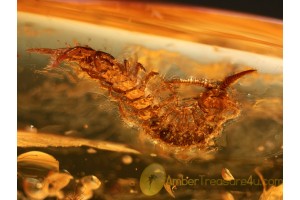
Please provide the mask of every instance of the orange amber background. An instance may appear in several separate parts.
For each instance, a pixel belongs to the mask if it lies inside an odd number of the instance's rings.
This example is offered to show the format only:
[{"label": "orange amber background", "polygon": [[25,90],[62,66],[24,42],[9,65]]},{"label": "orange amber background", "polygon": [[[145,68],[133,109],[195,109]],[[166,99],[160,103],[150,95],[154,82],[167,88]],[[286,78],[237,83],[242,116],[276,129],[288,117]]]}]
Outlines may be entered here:
[{"label": "orange amber background", "polygon": [[282,21],[267,18],[224,11],[178,5],[138,2],[114,1],[97,1],[93,0],[81,1],[47,1],[25,0],[18,0],[18,11],[28,12],[48,16],[53,16],[101,25],[110,26],[128,30],[169,37],[217,46],[248,51],[271,56],[282,57]]}]

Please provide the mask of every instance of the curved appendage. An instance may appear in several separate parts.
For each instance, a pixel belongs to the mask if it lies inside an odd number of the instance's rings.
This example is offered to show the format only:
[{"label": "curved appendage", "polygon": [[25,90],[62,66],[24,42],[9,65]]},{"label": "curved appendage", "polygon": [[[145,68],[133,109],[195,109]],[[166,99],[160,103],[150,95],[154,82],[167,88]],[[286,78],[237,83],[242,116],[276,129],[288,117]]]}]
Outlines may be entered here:
[{"label": "curved appendage", "polygon": [[220,85],[220,89],[224,90],[225,89],[229,87],[231,85],[236,81],[242,77],[253,72],[255,72],[258,70],[251,69],[249,70],[243,71],[239,73],[229,76],[224,79]]}]

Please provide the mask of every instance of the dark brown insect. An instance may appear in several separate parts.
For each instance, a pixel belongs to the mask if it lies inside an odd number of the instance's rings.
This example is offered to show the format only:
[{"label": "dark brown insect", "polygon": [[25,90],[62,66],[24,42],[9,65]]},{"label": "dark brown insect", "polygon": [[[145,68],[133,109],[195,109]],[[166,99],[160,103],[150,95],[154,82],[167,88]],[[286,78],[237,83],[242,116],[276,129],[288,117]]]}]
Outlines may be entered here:
[{"label": "dark brown insect", "polygon": [[[72,48],[50,49],[28,49],[29,52],[44,54],[50,54],[51,60],[49,67],[56,67],[62,62],[75,63],[92,78],[98,80],[101,87],[107,89],[112,99],[118,102],[120,113],[124,120],[140,129],[142,135],[150,139],[159,145],[164,148],[178,148],[182,151],[188,148],[193,147],[205,151],[209,150],[212,145],[214,138],[218,137],[222,130],[224,123],[237,117],[240,112],[240,107],[227,90],[234,82],[243,76],[256,71],[252,69],[248,70],[226,77],[221,81],[217,81],[205,79],[191,79],[187,80],[179,79],[164,80],[158,73],[153,71],[147,72],[145,68],[139,62],[131,66],[126,59],[121,63],[109,54],[101,51],[96,51],[88,47],[77,46]],[[189,101],[183,101],[176,90],[177,86],[183,84],[198,85],[205,88],[205,91],[198,94]]]}]

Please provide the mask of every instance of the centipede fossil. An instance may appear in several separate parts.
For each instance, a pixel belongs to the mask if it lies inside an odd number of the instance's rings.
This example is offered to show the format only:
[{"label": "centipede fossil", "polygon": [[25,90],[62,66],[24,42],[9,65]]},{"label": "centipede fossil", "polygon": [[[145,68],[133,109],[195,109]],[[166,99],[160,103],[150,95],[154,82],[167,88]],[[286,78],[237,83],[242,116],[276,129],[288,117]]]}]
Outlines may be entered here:
[{"label": "centipede fossil", "polygon": [[[120,62],[111,55],[101,51],[97,51],[89,47],[77,46],[70,48],[65,48],[53,49],[41,48],[29,49],[28,52],[51,55],[51,58],[48,67],[57,67],[61,62],[70,63],[74,63],[92,79],[96,79],[99,83],[100,87],[106,89],[109,93],[110,98],[118,104],[120,114],[124,121],[140,129],[140,133],[149,138],[157,144],[166,148],[184,150],[191,147],[199,149],[205,152],[209,150],[214,143],[212,141],[220,135],[226,122],[238,117],[240,113],[240,106],[228,90],[232,84],[242,77],[256,71],[254,68],[234,74],[226,77],[220,81],[205,79],[173,79],[167,80],[160,76],[158,72],[146,70],[143,65],[139,63],[131,64],[126,60]],[[181,101],[177,89],[178,85],[195,85],[204,88],[204,91],[196,95],[189,101]]]}]

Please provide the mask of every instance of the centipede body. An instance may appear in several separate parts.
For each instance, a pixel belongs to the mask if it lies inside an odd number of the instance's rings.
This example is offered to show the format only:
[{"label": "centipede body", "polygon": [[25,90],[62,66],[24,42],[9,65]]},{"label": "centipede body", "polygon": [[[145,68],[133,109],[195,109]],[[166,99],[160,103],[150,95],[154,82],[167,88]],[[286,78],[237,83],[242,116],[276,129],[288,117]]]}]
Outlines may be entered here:
[{"label": "centipede body", "polygon": [[[150,138],[166,146],[184,148],[193,146],[205,151],[212,145],[210,141],[216,138],[221,134],[223,127],[226,122],[239,116],[240,112],[240,108],[238,103],[230,94],[227,90],[236,80],[257,70],[252,69],[240,72],[236,74],[226,77],[220,81],[204,79],[175,79],[167,80],[161,77],[158,72],[152,71],[147,71],[141,63],[130,64],[127,60],[120,62],[111,55],[101,51],[97,51],[89,47],[76,46],[71,48],[51,49],[44,49],[40,48],[27,50],[32,53],[47,54],[51,56],[50,62],[48,67],[57,67],[61,62],[70,63],[76,63],[89,77],[98,81],[100,86],[108,91],[110,96],[118,105],[120,114],[125,121],[140,129],[141,134],[145,134]],[[180,98],[176,89],[178,85],[184,84],[197,85],[206,89],[199,94],[195,95],[192,101],[182,101]]]}]

